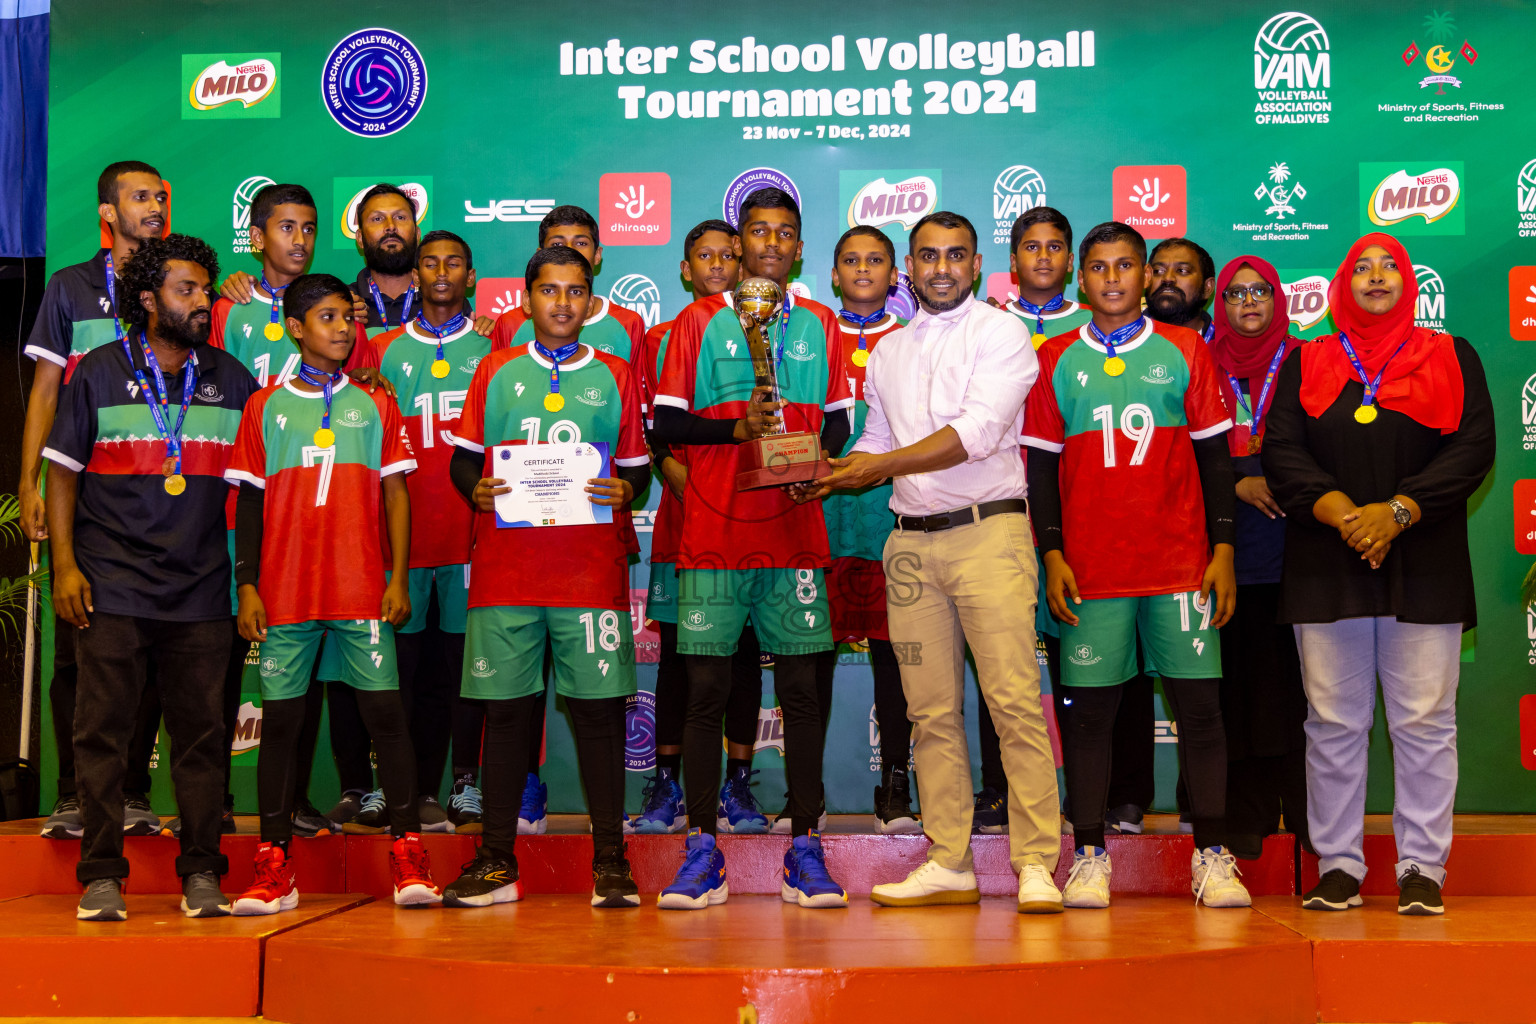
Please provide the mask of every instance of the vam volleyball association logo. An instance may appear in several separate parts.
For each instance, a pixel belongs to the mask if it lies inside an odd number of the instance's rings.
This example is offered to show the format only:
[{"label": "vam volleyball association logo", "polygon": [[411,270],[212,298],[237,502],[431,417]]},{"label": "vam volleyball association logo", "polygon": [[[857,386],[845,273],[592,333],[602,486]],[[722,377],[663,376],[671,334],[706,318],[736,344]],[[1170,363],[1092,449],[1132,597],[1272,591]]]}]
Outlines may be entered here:
[{"label": "vam volleyball association logo", "polygon": [[236,254],[250,253],[252,249],[249,231],[250,225],[251,205],[257,193],[263,188],[275,184],[274,179],[261,175],[254,175],[243,180],[236,188],[232,197],[231,219],[233,234],[231,245],[231,251]]},{"label": "vam volleyball association logo", "polygon": [[993,243],[1006,246],[1010,243],[1013,223],[1027,210],[1047,205],[1046,184],[1040,173],[1033,168],[1025,165],[1013,165],[1003,170],[995,180],[993,189],[994,232]]},{"label": "vam volleyball association logo", "polygon": [[420,52],[405,35],[386,28],[369,28],[347,35],[332,49],[322,71],[322,100],[334,120],[347,131],[363,137],[376,138],[392,135],[410,124],[425,102],[428,83],[425,62]]},{"label": "vam volleyball association logo", "polygon": [[660,291],[653,281],[642,274],[629,274],[620,278],[609,292],[609,300],[640,315],[648,330],[660,322]]},{"label": "vam volleyball association logo", "polygon": [[1416,325],[1439,331],[1446,330],[1446,292],[1443,280],[1439,273],[1427,265],[1415,264],[1413,268],[1418,284],[1418,295],[1415,312]]},{"label": "vam volleyball association logo", "polygon": [[1523,166],[1517,176],[1517,188],[1516,192],[1518,227],[1519,237],[1536,237],[1536,159],[1532,159]]},{"label": "vam volleyball association logo", "polygon": [[1257,124],[1290,124],[1329,123],[1331,110],[1328,91],[1331,86],[1331,54],[1327,30],[1314,18],[1302,12],[1284,12],[1273,16],[1264,22],[1255,38],[1253,55],[1254,85],[1257,94],[1254,117]]}]

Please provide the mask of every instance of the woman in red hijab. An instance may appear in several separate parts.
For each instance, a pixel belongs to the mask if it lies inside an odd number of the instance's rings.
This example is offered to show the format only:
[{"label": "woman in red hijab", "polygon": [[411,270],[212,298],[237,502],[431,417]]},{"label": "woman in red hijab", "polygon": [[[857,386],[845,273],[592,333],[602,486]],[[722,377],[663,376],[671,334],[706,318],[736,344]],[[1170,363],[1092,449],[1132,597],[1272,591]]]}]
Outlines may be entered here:
[{"label": "woman in red hijab", "polygon": [[1302,345],[1282,366],[1266,429],[1261,460],[1270,490],[1287,517],[1279,621],[1294,624],[1309,710],[1306,724],[1309,833],[1322,877],[1302,902],[1308,909],[1343,910],[1360,904],[1368,738],[1378,675],[1395,759],[1395,827],[1400,914],[1443,914],[1441,891],[1451,840],[1457,773],[1455,699],[1459,676],[1460,634],[1477,623],[1465,517],[1467,501],[1493,466],[1495,443],[1492,407],[1481,362],[1468,341],[1414,325],[1418,286],[1409,256],[1394,237],[1374,232],[1354,243],[1329,287],[1331,310],[1338,332]]},{"label": "woman in red hijab", "polygon": [[1285,827],[1307,844],[1304,722],[1307,708],[1292,628],[1277,623],[1286,520],[1266,481],[1260,459],[1265,423],[1282,362],[1302,342],[1288,335],[1282,285],[1275,269],[1264,259],[1246,254],[1230,261],[1217,277],[1210,351],[1223,376],[1223,396],[1235,425],[1228,435],[1237,495],[1235,568],[1238,587],[1237,611],[1221,630],[1222,678],[1221,705],[1227,738],[1228,772],[1226,819],[1228,846],[1237,857],[1251,859],[1261,856],[1263,837],[1278,830],[1283,815]]}]

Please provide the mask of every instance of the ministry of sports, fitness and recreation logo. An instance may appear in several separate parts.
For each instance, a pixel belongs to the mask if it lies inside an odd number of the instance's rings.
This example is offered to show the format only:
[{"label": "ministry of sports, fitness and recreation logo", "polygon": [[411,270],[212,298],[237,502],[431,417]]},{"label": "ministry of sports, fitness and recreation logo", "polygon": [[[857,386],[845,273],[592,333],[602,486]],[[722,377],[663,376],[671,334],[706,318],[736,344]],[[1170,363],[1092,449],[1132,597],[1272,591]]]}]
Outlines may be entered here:
[{"label": "ministry of sports, fitness and recreation logo", "polygon": [[1464,163],[1457,161],[1438,162],[1383,163],[1373,162],[1360,164],[1360,179],[1362,202],[1361,230],[1367,232],[1383,227],[1391,227],[1396,235],[1465,235],[1465,212],[1461,204]]},{"label": "ministry of sports, fitness and recreation logo", "polygon": [[347,35],[333,48],[322,70],[322,100],[334,120],[350,133],[371,139],[391,135],[407,126],[423,106],[428,86],[426,66],[421,53],[405,35],[386,28],[368,28]]},{"label": "ministry of sports, fitness and recreation logo", "polygon": [[890,230],[896,234],[897,250],[902,250],[907,234],[922,217],[939,209],[941,171],[936,169],[928,170],[840,171],[840,201],[846,212],[845,223],[847,227],[866,226]]},{"label": "ministry of sports, fitness and recreation logo", "polygon": [[1249,234],[1253,241],[1309,241],[1312,231],[1327,231],[1329,224],[1301,221],[1297,206],[1308,197],[1308,190],[1296,177],[1290,165],[1282,160],[1270,165],[1264,179],[1258,182],[1252,193],[1255,201],[1262,206],[1265,221],[1249,223],[1235,223],[1232,230]]},{"label": "ministry of sports, fitness and recreation logo", "polygon": [[1253,64],[1256,99],[1253,118],[1257,124],[1328,124],[1331,111],[1328,89],[1331,85],[1331,56],[1327,32],[1315,18],[1300,12],[1284,12],[1268,18],[1259,29],[1254,41]]},{"label": "ministry of sports, fitness and recreation logo", "polygon": [[1418,295],[1415,312],[1415,321],[1418,326],[1426,327],[1436,331],[1444,331],[1446,327],[1446,294],[1443,279],[1439,273],[1427,265],[1415,264],[1413,268],[1418,284]]},{"label": "ministry of sports, fitness and recreation logo", "polygon": [[1523,166],[1517,176],[1516,193],[1519,238],[1536,236],[1536,159],[1532,159]]},{"label": "ministry of sports, fitness and recreation logo", "polygon": [[648,329],[660,322],[660,291],[653,281],[643,274],[634,273],[623,276],[613,285],[608,295],[609,300],[634,312],[640,316]]},{"label": "ministry of sports, fitness and recreation logo", "polygon": [[741,202],[754,191],[767,187],[777,188],[789,194],[799,206],[802,200],[797,187],[791,178],[783,172],[771,167],[756,167],[743,172],[735,177],[725,190],[722,202],[722,219],[734,226],[738,226]]},{"label": "ministry of sports, fitness and recreation logo", "polygon": [[632,772],[647,772],[655,769],[656,759],[655,710],[655,695],[652,691],[640,690],[626,698],[625,715],[625,768]]},{"label": "ministry of sports, fitness and recreation logo", "polygon": [[1536,341],[1536,266],[1518,266],[1511,268],[1508,276],[1509,290],[1509,321],[1512,340]]},{"label": "ministry of sports, fitness and recreation logo", "polygon": [[252,175],[241,182],[234,191],[232,198],[231,221],[233,233],[231,249],[234,254],[245,254],[253,251],[249,234],[251,210],[251,206],[255,196],[262,188],[277,183],[272,179],[263,175]]},{"label": "ministry of sports, fitness and recreation logo", "polygon": [[1445,86],[1461,89],[1462,83],[1460,79],[1448,73],[1457,62],[1458,55],[1470,66],[1475,64],[1479,56],[1478,52],[1465,37],[1459,49],[1454,51],[1448,47],[1457,35],[1454,16],[1450,13],[1437,10],[1425,17],[1422,26],[1431,44],[1427,50],[1421,50],[1415,38],[1402,53],[1400,58],[1411,69],[1422,55],[1425,68],[1431,73],[1419,81],[1420,90],[1436,86],[1436,95],[1445,95]]},{"label": "ministry of sports, fitness and recreation logo", "polygon": [[1068,659],[1074,664],[1085,666],[1092,665],[1101,661],[1102,657],[1095,654],[1090,644],[1078,644],[1073,649]]},{"label": "ministry of sports, fitness and recreation logo", "polygon": [[1038,171],[1026,165],[1014,165],[1004,169],[994,181],[992,196],[994,223],[993,243],[1006,246],[1010,244],[1012,227],[1017,218],[1027,210],[1047,204],[1046,183]]},{"label": "ministry of sports, fitness and recreation logo", "polygon": [[333,195],[339,215],[333,235],[333,247],[340,249],[356,249],[359,230],[359,207],[363,198],[373,187],[382,182],[395,184],[407,195],[412,203],[418,227],[418,236],[432,229],[430,196],[433,188],[433,177],[428,175],[383,175],[379,176],[348,176],[333,179]]},{"label": "ministry of sports, fitness and recreation logo", "polygon": [[182,54],[182,91],[186,98],[182,108],[182,119],[275,118],[281,115],[280,53],[239,54]]},{"label": "ministry of sports, fitness and recreation logo", "polygon": [[1174,383],[1175,379],[1166,364],[1156,363],[1149,367],[1147,373],[1140,377],[1143,382],[1154,385],[1165,385]]}]

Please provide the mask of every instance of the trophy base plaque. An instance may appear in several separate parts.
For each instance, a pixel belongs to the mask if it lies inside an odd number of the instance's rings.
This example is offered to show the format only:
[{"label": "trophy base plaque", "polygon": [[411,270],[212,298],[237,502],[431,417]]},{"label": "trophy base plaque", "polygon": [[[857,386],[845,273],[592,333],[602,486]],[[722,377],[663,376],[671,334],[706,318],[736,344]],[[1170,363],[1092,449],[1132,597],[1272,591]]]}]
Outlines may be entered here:
[{"label": "trophy base plaque", "polygon": [[794,433],[768,435],[742,444],[742,462],[747,468],[737,474],[737,490],[758,489],[814,480],[830,474],[831,467],[821,456],[820,437],[807,431]]}]

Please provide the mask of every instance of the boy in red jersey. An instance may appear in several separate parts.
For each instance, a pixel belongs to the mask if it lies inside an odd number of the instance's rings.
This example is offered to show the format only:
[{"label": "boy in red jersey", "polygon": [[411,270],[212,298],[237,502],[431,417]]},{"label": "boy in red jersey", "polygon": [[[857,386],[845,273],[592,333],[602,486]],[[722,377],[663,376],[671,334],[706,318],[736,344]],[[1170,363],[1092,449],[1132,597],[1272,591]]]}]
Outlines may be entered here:
[{"label": "boy in red jersey", "polygon": [[[876,826],[881,833],[915,833],[922,830],[911,813],[908,769],[912,728],[901,683],[899,664],[887,627],[883,547],[891,531],[891,483],[887,482],[859,491],[834,492],[825,499],[824,506],[832,564],[827,576],[834,642],[867,643],[874,680],[874,712],[880,733],[881,773],[874,795]],[[887,311],[887,296],[898,280],[893,242],[878,228],[861,226],[847,230],[835,246],[831,281],[843,300],[837,319],[844,359],[842,368],[853,395],[853,437],[861,435],[868,410],[863,398],[865,368],[879,338],[906,322]],[[824,719],[830,699],[829,687],[822,704]]]},{"label": "boy in red jersey", "polygon": [[743,624],[751,618],[763,648],[775,654],[775,687],[783,713],[793,843],[785,858],[784,898],[809,907],[846,906],[846,892],[827,874],[816,826],[822,794],[821,753],[823,733],[816,678],[818,656],[833,648],[823,571],[830,561],[820,505],[799,503],[780,488],[738,491],[738,443],[780,429],[820,433],[824,450],[841,450],[851,432],[847,411],[852,403],[842,365],[835,315],[827,307],[789,294],[788,277],[802,250],[799,204],[781,189],[755,190],[741,205],[738,239],[745,276],[770,278],[784,295],[784,306],[770,332],[783,402],[757,387],[744,333],[728,293],[696,301],[678,316],[656,396],[655,434],[670,445],[684,445],[689,470],[679,553],[679,651],[688,658],[690,703],[684,743],[685,779],[690,827],[687,857],[677,878],[658,900],[663,908],[700,909],[728,898],[723,856],[714,843],[721,718],[730,689],[731,657]]},{"label": "boy in red jersey", "polygon": [[[240,634],[262,645],[263,742],[257,770],[261,831],[253,885],[235,902],[236,915],[270,914],[297,907],[298,892],[289,852],[296,752],[313,665],[323,636],[340,645],[360,711],[374,742],[395,838],[391,852],[395,902],[404,906],[440,902],[442,893],[432,881],[416,809],[415,765],[404,708],[400,700],[392,628],[411,615],[407,575],[410,531],[409,496],[403,476],[417,465],[395,400],[351,384],[341,370],[356,340],[349,292],[339,278],[310,274],[292,282],[285,298],[288,331],[303,356],[295,379],[263,389],[247,403],[225,479],[238,486],[236,554]],[[393,578],[387,585],[379,563],[381,506],[393,553]]]},{"label": "boy in red jersey", "polygon": [[[642,317],[632,311],[596,294],[591,294],[582,332],[584,342],[597,350],[629,361],[640,346],[646,330]],[[595,274],[601,267],[604,250],[598,240],[598,225],[590,213],[578,206],[562,205],[554,208],[542,220],[539,227],[539,248],[568,246],[577,250],[588,260]],[[498,318],[490,335],[497,348],[526,344],[533,340],[533,328],[527,312],[519,307],[507,311]]]},{"label": "boy in red jersey", "polygon": [[[422,302],[412,322],[371,339],[365,361],[394,385],[420,469],[407,479],[413,509],[409,579],[412,615],[395,633],[402,697],[410,716],[418,769],[419,810],[424,831],[449,831],[478,824],[479,793],[472,793],[476,776],[456,778],[447,813],[436,798],[448,751],[451,715],[460,716],[458,691],[462,665],[473,514],[472,506],[452,486],[448,469],[453,450],[453,435],[475,371],[491,350],[491,342],[474,331],[465,300],[475,278],[470,247],[461,237],[446,230],[426,234],[417,249],[413,282]],[[480,728],[478,722],[472,728],[474,753],[458,751],[461,764],[476,763]],[[429,612],[435,600],[436,624],[428,628]],[[388,823],[385,814],[379,813],[378,828]],[[355,819],[367,822],[368,809]]]},{"label": "boy in red jersey", "polygon": [[[475,858],[444,892],[447,906],[481,907],[522,898],[514,850],[531,738],[529,724],[535,709],[544,707],[544,650],[551,647],[555,688],[571,713],[581,775],[588,800],[594,846],[592,906],[608,908],[637,907],[640,899],[625,854],[623,835],[625,704],[637,687],[628,585],[628,504],[650,474],[636,389],[627,363],[579,342],[591,287],[591,267],[577,249],[563,246],[538,250],[527,266],[524,308],[536,332],[532,343],[493,352],[476,371],[458,428],[450,470],[454,484],[479,512],[472,551],[462,695],[485,702],[484,787],[484,840]],[[596,458],[612,464],[612,475],[587,479],[588,501],[613,513],[570,525],[503,522],[495,498],[512,490],[498,468],[519,446],[548,447],[552,458]]]},{"label": "boy in red jersey", "polygon": [[1148,320],[1139,303],[1148,273],[1145,242],[1133,228],[1112,221],[1090,230],[1080,246],[1081,284],[1095,310],[1089,325],[1050,340],[1040,349],[1041,377],[1026,401],[1024,441],[1031,449],[1027,466],[1036,531],[1046,568],[1048,602],[1061,627],[1063,690],[1073,707],[1062,736],[1077,855],[1062,896],[1067,907],[1107,907],[1110,865],[1103,838],[1113,727],[1124,683],[1135,675],[1138,634],[1148,660],[1156,664],[1179,729],[1178,752],[1194,815],[1193,893],[1208,906],[1247,906],[1250,901],[1220,836],[1225,802],[1226,746],[1219,704],[1220,656],[1218,628],[1231,616],[1235,596],[1232,474],[1225,433],[1231,427],[1213,362],[1197,333]]},{"label": "boy in red jersey", "polygon": [[[681,450],[674,452],[652,434],[649,438],[654,463],[663,481],[652,537],[651,565],[646,614],[657,626],[660,643],[655,700],[657,774],[647,781],[644,806],[631,828],[639,834],[666,834],[686,828],[686,807],[680,783],[683,734],[688,702],[687,668],[677,649],[677,554],[687,473]],[[732,684],[724,722],[727,750],[726,774],[716,815],[719,831],[757,835],[768,830],[767,818],[758,807],[751,789],[752,761],[761,701],[762,673],[756,636],[748,623],[732,662]],[[692,283],[695,299],[724,293],[737,283],[740,261],[734,247],[735,228],[721,220],[705,220],[691,229],[685,238],[680,270],[685,281]],[[651,408],[674,321],[664,322],[649,330],[633,362],[648,430],[654,426]]]}]

